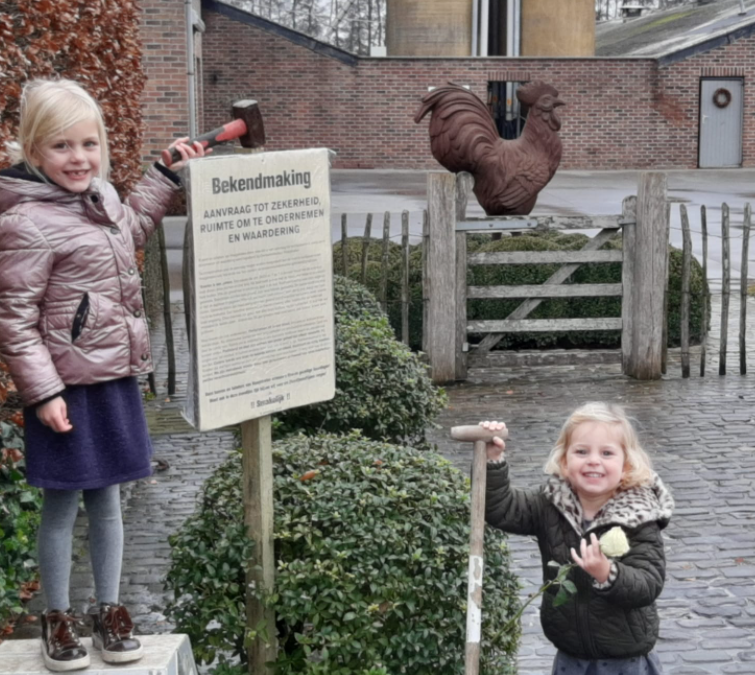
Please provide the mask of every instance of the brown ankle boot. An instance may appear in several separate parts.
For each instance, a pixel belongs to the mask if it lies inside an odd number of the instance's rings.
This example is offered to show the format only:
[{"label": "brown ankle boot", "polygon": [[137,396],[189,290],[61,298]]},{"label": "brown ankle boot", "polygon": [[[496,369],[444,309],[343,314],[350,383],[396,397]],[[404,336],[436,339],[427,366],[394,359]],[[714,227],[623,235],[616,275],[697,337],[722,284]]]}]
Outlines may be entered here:
[{"label": "brown ankle boot", "polygon": [[90,657],[80,641],[77,629],[81,622],[73,614],[72,609],[64,611],[53,610],[41,613],[42,641],[42,653],[45,665],[50,670],[56,672],[63,672],[87,668],[90,664]]},{"label": "brown ankle boot", "polygon": [[93,620],[93,631],[92,635],[93,647],[100,650],[103,661],[115,664],[125,663],[138,660],[143,656],[143,648],[139,640],[132,636],[133,623],[128,612],[123,605],[112,605],[103,603],[98,610],[89,613]]}]

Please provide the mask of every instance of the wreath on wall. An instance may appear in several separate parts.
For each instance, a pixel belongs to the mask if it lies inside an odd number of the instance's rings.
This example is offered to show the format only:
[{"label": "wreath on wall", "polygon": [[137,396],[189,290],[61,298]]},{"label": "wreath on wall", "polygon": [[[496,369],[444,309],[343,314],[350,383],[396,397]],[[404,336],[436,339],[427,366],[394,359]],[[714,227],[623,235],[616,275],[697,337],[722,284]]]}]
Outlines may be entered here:
[{"label": "wreath on wall", "polygon": [[713,97],[713,101],[717,108],[726,108],[731,102],[732,98],[732,94],[728,89],[724,88],[719,88],[714,92]]}]

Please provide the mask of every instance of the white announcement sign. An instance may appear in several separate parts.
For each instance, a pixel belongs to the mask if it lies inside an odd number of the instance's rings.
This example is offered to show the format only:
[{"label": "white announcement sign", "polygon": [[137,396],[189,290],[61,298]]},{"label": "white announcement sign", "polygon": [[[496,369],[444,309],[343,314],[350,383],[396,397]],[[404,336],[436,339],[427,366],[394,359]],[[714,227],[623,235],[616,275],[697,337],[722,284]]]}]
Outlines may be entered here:
[{"label": "white announcement sign", "polygon": [[286,409],[330,399],[335,395],[335,374],[330,213],[329,157],[326,149],[203,158],[187,165],[192,256],[190,263],[193,325],[191,331],[192,364],[184,416],[200,430],[212,429],[279,412]]}]

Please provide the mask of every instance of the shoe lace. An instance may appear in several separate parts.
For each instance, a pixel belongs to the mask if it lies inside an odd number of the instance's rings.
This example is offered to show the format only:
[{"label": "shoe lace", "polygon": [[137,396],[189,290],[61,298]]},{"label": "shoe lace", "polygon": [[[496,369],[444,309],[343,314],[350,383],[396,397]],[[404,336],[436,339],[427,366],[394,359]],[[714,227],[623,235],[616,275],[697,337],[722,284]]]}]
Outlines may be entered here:
[{"label": "shoe lace", "polygon": [[103,623],[108,631],[122,639],[129,637],[133,628],[133,623],[129,614],[125,607],[121,605],[119,606],[109,606],[107,609],[103,618]]},{"label": "shoe lace", "polygon": [[73,614],[61,612],[50,618],[51,623],[55,623],[52,632],[52,640],[63,649],[76,647],[80,646],[80,643],[76,628],[83,626],[82,621]]}]

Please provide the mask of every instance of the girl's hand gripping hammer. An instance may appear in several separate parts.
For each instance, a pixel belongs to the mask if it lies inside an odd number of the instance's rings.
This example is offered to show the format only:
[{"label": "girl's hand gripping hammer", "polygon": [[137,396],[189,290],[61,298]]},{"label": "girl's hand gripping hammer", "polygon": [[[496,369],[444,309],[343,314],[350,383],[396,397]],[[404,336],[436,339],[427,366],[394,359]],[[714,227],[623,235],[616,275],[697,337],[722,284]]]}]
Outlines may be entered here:
[{"label": "girl's hand gripping hammer", "polygon": [[508,434],[506,429],[491,431],[477,425],[452,427],[450,436],[458,441],[474,442],[474,451],[472,472],[471,519],[470,547],[468,577],[467,618],[465,653],[465,675],[478,675],[479,669],[482,613],[483,551],[485,516],[486,473],[487,468],[486,443],[497,436],[505,440]]}]

